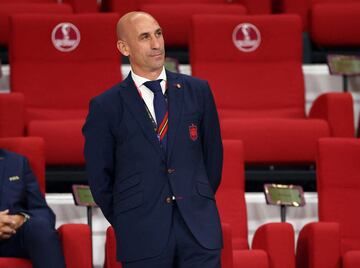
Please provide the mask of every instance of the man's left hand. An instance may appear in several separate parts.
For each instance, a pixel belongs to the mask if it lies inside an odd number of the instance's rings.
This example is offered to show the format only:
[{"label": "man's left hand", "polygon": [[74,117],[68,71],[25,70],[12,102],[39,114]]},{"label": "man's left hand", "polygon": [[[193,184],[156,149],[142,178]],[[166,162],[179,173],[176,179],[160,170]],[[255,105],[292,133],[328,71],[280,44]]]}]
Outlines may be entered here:
[{"label": "man's left hand", "polygon": [[23,224],[25,222],[25,218],[24,216],[20,214],[15,214],[17,215],[10,215],[11,220],[12,218],[13,223],[12,227],[16,230],[20,228]]}]

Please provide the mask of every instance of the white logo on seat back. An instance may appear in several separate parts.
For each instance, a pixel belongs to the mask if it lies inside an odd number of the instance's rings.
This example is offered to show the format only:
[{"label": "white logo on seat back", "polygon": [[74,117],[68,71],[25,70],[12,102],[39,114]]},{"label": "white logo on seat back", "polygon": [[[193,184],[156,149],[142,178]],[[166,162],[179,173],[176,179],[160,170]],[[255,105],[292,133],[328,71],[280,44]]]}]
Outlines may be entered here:
[{"label": "white logo on seat back", "polygon": [[257,49],[259,46],[261,42],[261,37],[260,32],[256,26],[250,23],[244,23],[237,25],[233,31],[233,32],[232,36],[234,45],[240,50],[244,52],[251,52]]},{"label": "white logo on seat back", "polygon": [[79,45],[80,41],[80,32],[77,27],[73,24],[68,22],[63,22],[55,26],[52,32],[52,36],[51,36],[53,44],[57,50],[64,52],[69,52],[75,49]]}]

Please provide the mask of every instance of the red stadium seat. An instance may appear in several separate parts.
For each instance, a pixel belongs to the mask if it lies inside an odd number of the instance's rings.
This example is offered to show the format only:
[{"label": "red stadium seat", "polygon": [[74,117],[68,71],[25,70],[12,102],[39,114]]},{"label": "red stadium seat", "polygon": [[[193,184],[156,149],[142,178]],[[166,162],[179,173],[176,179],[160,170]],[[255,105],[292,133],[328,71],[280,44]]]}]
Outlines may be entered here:
[{"label": "red stadium seat", "polygon": [[297,246],[297,263],[298,267],[307,268],[320,268],[324,267],[343,268],[353,268],[360,267],[360,236],[358,206],[360,199],[360,179],[359,181],[360,167],[359,163],[360,155],[360,139],[332,138],[321,139],[318,144],[317,170],[318,212],[319,218],[319,222],[310,223],[304,226],[299,235]]},{"label": "red stadium seat", "polygon": [[[13,1],[0,1],[0,45],[6,46],[9,44],[10,34],[10,16],[17,14],[25,14],[23,13],[32,14],[67,14],[72,13],[72,6],[65,4],[58,4],[53,1],[47,1],[46,3],[33,3],[29,1],[23,3],[19,1],[11,2]],[[49,2],[54,2],[50,4]]]},{"label": "red stadium seat", "polygon": [[354,0],[349,2],[337,0],[338,1],[323,1],[320,3],[313,4],[311,11],[311,19],[310,17],[311,27],[310,31],[311,35],[311,39],[319,46],[327,47],[344,46],[360,46],[360,0]]},{"label": "red stadium seat", "polygon": [[[66,265],[67,268],[92,268],[92,261],[91,234],[89,226],[84,224],[63,224],[58,230],[64,253]],[[36,137],[20,137],[16,138],[0,138],[0,147],[25,156],[29,161],[31,167],[39,183],[41,191],[45,194],[45,167],[44,144],[43,139]],[[31,261],[17,258],[0,258],[0,268],[7,268],[11,267],[22,268],[32,268]]]},{"label": "red stadium seat", "polygon": [[302,71],[301,25],[299,17],[292,15],[235,16],[227,15],[220,16],[201,15],[193,16],[192,37],[190,44],[190,57],[193,75],[208,80],[213,91],[220,117],[222,129],[222,135],[224,139],[240,139],[244,141],[246,163],[269,163],[273,164],[294,163],[311,163],[315,161],[316,143],[318,138],[332,136],[354,137],[353,110],[352,98],[350,94],[332,93],[322,95],[314,103],[309,116],[305,116],[305,98],[304,79]]},{"label": "red stadium seat", "polygon": [[304,31],[310,32],[312,40],[319,46],[356,46],[360,45],[360,20],[358,19],[360,15],[360,0],[311,0],[307,1],[299,0],[279,0],[280,4],[280,11],[284,13],[289,13],[301,15]]},{"label": "red stadium seat", "polygon": [[161,26],[164,32],[164,36],[166,41],[166,45],[175,47],[178,46],[183,47],[188,45],[188,37],[191,30],[191,16],[195,14],[235,14],[239,15],[247,13],[254,14],[266,14],[270,13],[271,5],[270,0],[236,0],[232,1],[220,0],[189,0],[185,1],[181,0],[175,0],[171,1],[165,0],[141,0],[137,1],[127,0],[105,0],[103,3],[104,9],[124,15],[125,13],[136,10],[146,11],[154,16]]},{"label": "red stadium seat", "polygon": [[[84,141],[81,133],[81,129],[87,113],[90,98],[99,94],[122,79],[120,69],[120,59],[116,49],[116,43],[115,26],[118,18],[116,14],[83,14],[79,15],[61,15],[57,16],[37,15],[22,15],[14,16],[12,20],[12,34],[10,50],[11,73],[10,80],[12,92],[24,93],[25,99],[26,128],[28,136],[39,136],[44,138],[46,146],[46,163],[56,165],[62,164],[75,165],[84,164],[82,148]],[[28,35],[31,30],[31,37]]]},{"label": "red stadium seat", "polygon": [[259,267],[288,268],[295,267],[294,231],[291,225],[286,223],[272,223],[261,226],[255,233],[251,249],[249,250],[248,238],[247,217],[244,188],[245,181],[244,176],[244,166],[243,143],[237,140],[223,140],[224,154],[224,163],[221,183],[216,195],[216,199],[222,222],[230,225],[232,232],[232,237],[234,253],[234,267]]}]

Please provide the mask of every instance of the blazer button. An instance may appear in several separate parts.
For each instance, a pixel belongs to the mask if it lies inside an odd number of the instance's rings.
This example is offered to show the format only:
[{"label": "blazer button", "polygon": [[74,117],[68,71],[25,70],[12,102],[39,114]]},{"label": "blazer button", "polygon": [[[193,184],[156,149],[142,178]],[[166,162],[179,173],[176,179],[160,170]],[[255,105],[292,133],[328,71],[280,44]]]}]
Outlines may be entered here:
[{"label": "blazer button", "polygon": [[172,198],[170,197],[166,197],[165,201],[167,204],[171,204],[172,202]]},{"label": "blazer button", "polygon": [[175,169],[170,168],[167,170],[168,174],[171,174],[175,172]]}]

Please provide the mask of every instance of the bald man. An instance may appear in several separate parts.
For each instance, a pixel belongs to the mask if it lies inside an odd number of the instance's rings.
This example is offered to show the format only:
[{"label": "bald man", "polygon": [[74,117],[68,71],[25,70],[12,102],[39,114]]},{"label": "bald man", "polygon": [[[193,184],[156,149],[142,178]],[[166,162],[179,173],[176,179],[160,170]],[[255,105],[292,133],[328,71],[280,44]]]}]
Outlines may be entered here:
[{"label": "bald man", "polygon": [[131,72],[125,80],[91,100],[88,117],[83,128],[85,139],[85,154],[89,183],[96,202],[101,208],[103,213],[115,230],[117,242],[117,259],[122,262],[124,268],[216,268],[220,267],[220,252],[222,245],[221,227],[214,195],[220,183],[222,167],[222,145],[217,112],[211,91],[206,81],[167,71],[164,67],[165,54],[163,33],[158,23],[151,15],[141,12],[130,12],[120,19],[117,26],[118,41],[116,46],[122,55],[129,57]]}]

